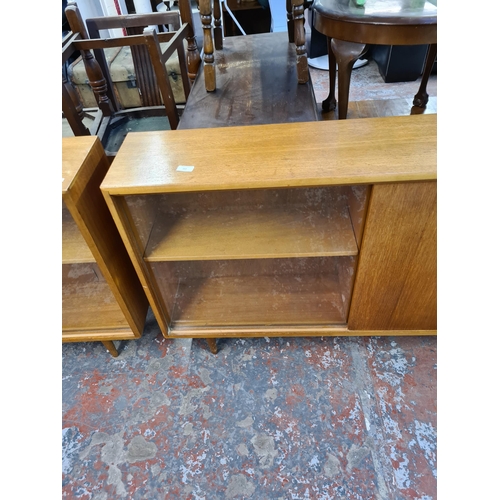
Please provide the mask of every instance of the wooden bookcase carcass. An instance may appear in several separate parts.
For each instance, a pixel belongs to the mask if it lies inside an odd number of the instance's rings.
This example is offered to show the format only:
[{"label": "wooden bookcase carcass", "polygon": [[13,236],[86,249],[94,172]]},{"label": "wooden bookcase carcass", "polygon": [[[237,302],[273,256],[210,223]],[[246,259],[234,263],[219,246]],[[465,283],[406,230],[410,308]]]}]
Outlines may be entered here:
[{"label": "wooden bookcase carcass", "polygon": [[[165,337],[201,337],[212,339],[229,336],[394,335],[436,335],[436,168],[437,115],[412,116],[222,128],[130,133],[100,186]],[[208,341],[214,351],[215,340]]]}]

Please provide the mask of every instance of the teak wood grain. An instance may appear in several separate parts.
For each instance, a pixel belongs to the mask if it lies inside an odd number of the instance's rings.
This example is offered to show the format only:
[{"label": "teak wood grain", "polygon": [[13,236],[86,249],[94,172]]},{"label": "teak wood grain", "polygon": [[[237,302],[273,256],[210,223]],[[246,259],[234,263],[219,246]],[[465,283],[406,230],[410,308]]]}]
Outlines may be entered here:
[{"label": "teak wood grain", "polygon": [[[164,337],[201,337],[289,335],[346,335],[435,334],[435,297],[433,289],[435,258],[432,247],[435,224],[436,197],[420,191],[436,185],[436,114],[330,122],[316,122],[129,134],[100,187],[134,264]],[[316,220],[322,204],[326,213],[349,209],[349,238],[360,254],[351,254],[343,243],[343,256],[328,256],[326,245],[313,257],[304,249],[315,244],[322,226]],[[396,302],[388,300],[385,312],[367,310],[368,320],[363,316],[363,301],[376,303],[379,293],[391,298],[392,289],[398,289]],[[297,239],[305,241],[301,253],[296,253],[286,228],[279,227],[287,219],[295,229]],[[333,188],[342,194],[343,205],[323,195]],[[434,259],[426,268],[427,281],[419,282],[422,261]],[[308,196],[294,197],[298,205],[287,203],[291,192],[302,191]],[[315,232],[298,221],[307,212]],[[261,232],[271,240],[252,246]],[[387,227],[394,225],[392,242]],[[385,314],[385,322],[372,321]],[[206,145],[211,144],[211,155],[207,154]],[[288,246],[289,254],[280,253]]]},{"label": "teak wood grain", "polygon": [[[75,224],[67,223],[68,214],[63,207],[63,244],[70,242],[71,252],[63,251],[63,342],[68,341],[98,340],[103,341],[141,337],[149,305],[99,187],[109,168],[109,163],[99,139],[94,136],[62,138],[62,196],[64,204]],[[82,237],[64,235],[68,229],[74,234],[76,225]],[[64,264],[65,253],[71,253],[71,264]],[[97,265],[88,264],[88,250]],[[78,255],[84,256],[78,263]],[[77,245],[83,246],[78,250]]]},{"label": "teak wood grain", "polygon": [[219,261],[208,261],[188,263],[155,262],[151,265],[158,284],[158,288],[171,320],[170,327],[173,334],[180,328],[196,326],[231,326],[238,327],[252,325],[319,325],[346,324],[347,315],[345,296],[350,283],[339,281],[340,267],[352,267],[352,257],[338,258],[310,259],[305,258],[272,260],[266,259]]},{"label": "teak wood grain", "polygon": [[74,220],[69,211],[63,204],[62,213],[62,262],[63,264],[95,262],[95,259],[91,252]]},{"label": "teak wood grain", "polygon": [[373,186],[350,311],[348,325],[350,330],[405,330],[419,329],[437,330],[437,225],[436,214],[437,190],[436,182],[390,184]]},{"label": "teak wood grain", "polygon": [[[235,191],[229,199],[226,193],[213,192],[191,197],[178,193],[164,198],[170,212],[157,214],[145,253],[146,261],[236,259],[357,255],[358,250],[346,201],[340,197],[341,191],[329,188],[320,190],[294,189],[247,191]],[[185,201],[184,205],[173,207],[180,194]]]},{"label": "teak wood grain", "polygon": [[[437,179],[437,114],[351,120],[298,123],[205,129],[129,133],[102,184],[102,189],[112,195],[188,191],[218,190],[359,184]],[[194,167],[192,171],[178,171],[179,166]],[[206,152],[210,144],[210,155]]]}]

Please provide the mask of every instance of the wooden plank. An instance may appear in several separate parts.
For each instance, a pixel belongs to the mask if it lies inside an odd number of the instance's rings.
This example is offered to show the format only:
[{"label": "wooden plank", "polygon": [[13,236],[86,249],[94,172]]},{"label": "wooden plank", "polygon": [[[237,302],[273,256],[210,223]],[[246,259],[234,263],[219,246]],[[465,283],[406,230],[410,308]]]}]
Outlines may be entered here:
[{"label": "wooden plank", "polygon": [[364,184],[437,179],[437,114],[421,115],[351,120],[329,121],[205,129],[146,132],[128,134],[100,188],[112,194],[120,194],[289,187],[296,186],[321,186],[339,184]]},{"label": "wooden plank", "polygon": [[307,337],[330,336],[397,336],[434,336],[437,334],[436,330],[402,330],[398,331],[386,330],[375,330],[351,331],[344,325],[322,326],[314,326],[301,325],[297,326],[283,326],[233,327],[183,327],[177,326],[169,331],[168,337],[209,338],[222,338],[231,337],[235,338],[252,337]]},{"label": "wooden plank", "polygon": [[423,182],[381,185],[373,186],[354,287],[348,325],[350,330],[437,330],[437,235],[436,205],[437,197],[436,182]]},{"label": "wooden plank", "polygon": [[252,207],[235,205],[223,206],[218,209],[206,210],[194,208],[178,214],[163,214],[157,217],[145,254],[145,261],[235,259],[356,255],[358,251],[348,210],[346,205],[340,210],[334,205],[325,205],[315,211],[305,204],[301,206],[290,207],[286,205],[277,206],[257,205]]}]

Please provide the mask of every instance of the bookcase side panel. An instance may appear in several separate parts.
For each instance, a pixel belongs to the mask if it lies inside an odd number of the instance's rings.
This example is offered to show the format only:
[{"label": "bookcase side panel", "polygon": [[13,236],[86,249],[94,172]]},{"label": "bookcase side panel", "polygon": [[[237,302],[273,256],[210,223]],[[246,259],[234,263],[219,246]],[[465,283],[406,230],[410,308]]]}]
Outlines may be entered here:
[{"label": "bookcase side panel", "polygon": [[435,181],[409,183],[396,183],[373,186],[368,211],[366,225],[360,252],[348,322],[349,330],[435,330],[437,326],[437,190]]}]

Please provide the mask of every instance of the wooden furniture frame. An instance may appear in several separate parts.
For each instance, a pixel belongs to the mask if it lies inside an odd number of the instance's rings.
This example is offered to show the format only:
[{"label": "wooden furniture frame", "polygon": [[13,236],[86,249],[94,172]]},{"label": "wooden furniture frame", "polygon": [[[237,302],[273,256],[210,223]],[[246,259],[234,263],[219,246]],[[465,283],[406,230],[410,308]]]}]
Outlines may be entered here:
[{"label": "wooden furniture frame", "polygon": [[139,338],[142,334],[149,305],[147,299],[105,202],[99,187],[109,167],[109,161],[98,138],[94,136],[62,138],[62,342],[101,341],[113,356],[119,355],[112,341]]},{"label": "wooden furniture frame", "polygon": [[[436,335],[436,115],[413,116],[204,129],[129,134],[100,187],[165,337],[201,337],[212,339],[231,336]],[[211,144],[211,155],[207,155],[205,144]]]}]

